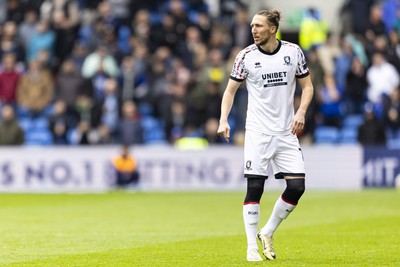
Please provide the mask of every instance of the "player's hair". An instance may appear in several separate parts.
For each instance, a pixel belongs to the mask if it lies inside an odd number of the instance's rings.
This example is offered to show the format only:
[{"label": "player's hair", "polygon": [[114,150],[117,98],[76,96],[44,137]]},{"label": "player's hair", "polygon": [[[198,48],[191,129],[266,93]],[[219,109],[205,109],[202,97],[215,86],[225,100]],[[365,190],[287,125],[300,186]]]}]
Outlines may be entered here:
[{"label": "player's hair", "polygon": [[267,21],[267,23],[276,27],[276,30],[278,30],[280,21],[281,21],[282,17],[282,15],[280,11],[276,9],[265,9],[267,10],[262,10],[257,13],[257,15],[265,16]]}]

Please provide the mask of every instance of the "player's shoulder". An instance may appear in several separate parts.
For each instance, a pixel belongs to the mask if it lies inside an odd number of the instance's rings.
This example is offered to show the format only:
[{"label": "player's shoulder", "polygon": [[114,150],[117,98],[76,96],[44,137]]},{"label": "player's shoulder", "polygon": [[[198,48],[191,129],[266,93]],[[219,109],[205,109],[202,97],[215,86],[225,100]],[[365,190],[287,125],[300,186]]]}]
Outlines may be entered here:
[{"label": "player's shoulder", "polygon": [[245,55],[253,53],[254,51],[258,51],[258,47],[254,44],[252,44],[248,46],[241,50],[240,51],[238,54],[239,55]]},{"label": "player's shoulder", "polygon": [[290,49],[294,49],[296,50],[300,49],[299,45],[296,44],[288,41],[280,40],[281,44],[281,48],[282,47]]}]

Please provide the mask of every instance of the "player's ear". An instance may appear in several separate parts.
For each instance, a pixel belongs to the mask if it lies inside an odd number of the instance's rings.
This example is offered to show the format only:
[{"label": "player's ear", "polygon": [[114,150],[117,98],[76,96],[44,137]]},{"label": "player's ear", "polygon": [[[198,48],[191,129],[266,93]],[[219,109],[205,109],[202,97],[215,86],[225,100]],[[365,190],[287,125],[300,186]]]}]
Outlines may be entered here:
[{"label": "player's ear", "polygon": [[271,26],[270,29],[270,33],[272,33],[272,34],[277,32],[277,27],[275,26]]}]

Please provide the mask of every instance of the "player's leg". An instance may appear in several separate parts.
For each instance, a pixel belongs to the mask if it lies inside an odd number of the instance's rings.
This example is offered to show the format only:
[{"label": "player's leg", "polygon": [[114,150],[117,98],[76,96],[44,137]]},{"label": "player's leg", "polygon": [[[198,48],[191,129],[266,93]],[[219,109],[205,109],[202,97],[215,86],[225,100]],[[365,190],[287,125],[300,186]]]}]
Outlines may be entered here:
[{"label": "player's leg", "polygon": [[297,138],[293,139],[290,138],[279,142],[279,148],[273,163],[274,169],[278,171],[275,178],[285,178],[286,182],[286,188],[275,204],[272,213],[265,226],[261,229],[257,235],[263,246],[264,250],[264,254],[267,258],[272,260],[276,258],[276,255],[273,246],[273,235],[282,221],[287,218],[297,205],[300,198],[303,194],[305,189],[305,176],[303,156],[299,146]]},{"label": "player's leg", "polygon": [[286,189],[276,202],[273,209],[272,213],[265,226],[259,231],[257,235],[259,239],[263,246],[263,251],[267,259],[274,260],[276,256],[273,246],[273,236],[278,227],[283,220],[287,218],[297,205],[298,201],[304,192],[305,188],[304,178],[297,178],[293,179],[286,179],[287,185]]},{"label": "player's leg", "polygon": [[245,140],[244,157],[245,161],[244,168],[244,174],[247,179],[247,191],[243,207],[243,216],[247,240],[247,260],[252,261],[261,261],[262,259],[258,252],[257,239],[256,235],[260,216],[260,202],[264,189],[265,178],[267,179],[267,166],[269,162],[269,158],[265,159],[265,149],[271,141],[271,138],[257,133],[246,131]]},{"label": "player's leg", "polygon": [[263,193],[265,180],[264,178],[247,178],[247,191],[245,199],[243,205],[243,217],[245,228],[247,240],[247,261],[263,261],[259,253],[258,254],[258,249],[256,237],[260,215],[260,201]]},{"label": "player's leg", "polygon": [[272,237],[282,220],[286,219],[289,215],[295,208],[300,198],[304,192],[305,188],[305,178],[296,178],[294,179],[286,179],[287,186],[285,190],[275,203],[273,211],[269,219],[264,227],[259,231],[264,235]]},{"label": "player's leg", "polygon": [[133,171],[131,175],[131,177],[132,181],[131,181],[133,186],[136,187],[137,187],[137,186],[139,182],[139,172],[137,171]]},{"label": "player's leg", "polygon": [[124,174],[122,172],[116,171],[116,177],[115,186],[120,188],[124,186]]}]

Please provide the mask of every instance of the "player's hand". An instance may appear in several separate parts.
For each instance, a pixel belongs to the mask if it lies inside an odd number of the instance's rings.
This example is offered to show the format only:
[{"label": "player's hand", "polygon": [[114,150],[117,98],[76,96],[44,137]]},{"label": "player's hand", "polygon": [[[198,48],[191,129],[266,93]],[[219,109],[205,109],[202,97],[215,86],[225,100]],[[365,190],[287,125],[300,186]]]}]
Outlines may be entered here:
[{"label": "player's hand", "polygon": [[217,132],[220,136],[224,137],[224,138],[228,144],[230,142],[229,137],[230,139],[230,127],[228,123],[229,122],[220,122]]},{"label": "player's hand", "polygon": [[304,115],[297,113],[296,113],[291,124],[291,133],[294,134],[299,133],[304,129],[305,119]]}]

